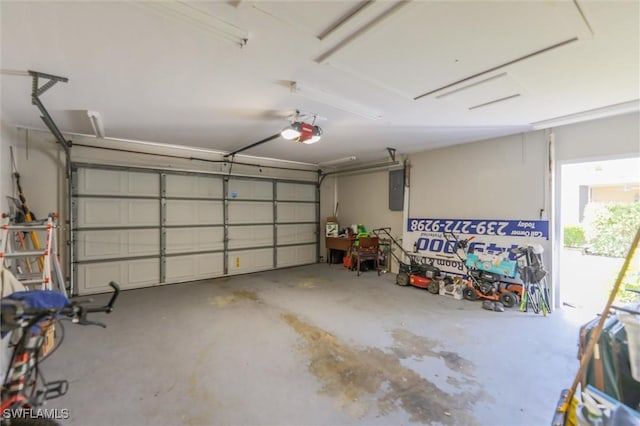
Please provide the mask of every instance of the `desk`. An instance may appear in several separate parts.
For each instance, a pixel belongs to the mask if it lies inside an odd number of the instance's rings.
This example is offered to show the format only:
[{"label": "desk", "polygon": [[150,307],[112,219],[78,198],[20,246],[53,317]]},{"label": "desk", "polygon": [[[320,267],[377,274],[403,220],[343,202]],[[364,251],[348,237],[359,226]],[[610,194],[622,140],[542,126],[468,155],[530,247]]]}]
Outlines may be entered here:
[{"label": "desk", "polygon": [[337,250],[341,251],[346,252],[351,248],[355,239],[340,237],[326,237],[325,242],[327,254],[327,263],[330,263],[329,250]]}]

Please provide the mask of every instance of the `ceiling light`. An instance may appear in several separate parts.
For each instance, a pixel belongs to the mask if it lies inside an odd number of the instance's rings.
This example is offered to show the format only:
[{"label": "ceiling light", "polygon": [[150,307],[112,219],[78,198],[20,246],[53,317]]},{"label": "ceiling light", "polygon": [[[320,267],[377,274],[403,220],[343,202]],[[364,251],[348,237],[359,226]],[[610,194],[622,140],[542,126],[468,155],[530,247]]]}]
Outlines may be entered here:
[{"label": "ceiling light", "polygon": [[294,121],[287,127],[281,131],[281,135],[284,139],[293,140],[307,144],[312,144],[318,142],[322,136],[322,129],[318,126],[302,122]]},{"label": "ceiling light", "polygon": [[297,122],[292,122],[288,127],[284,128],[281,132],[281,136],[285,139],[289,140],[293,140],[297,138],[301,135],[301,123]]},{"label": "ceiling light", "polygon": [[338,96],[328,92],[303,85],[298,82],[293,82],[291,85],[291,91],[307,98],[308,99],[334,107],[341,110],[373,120],[378,120],[382,118],[382,114],[380,112],[366,106]]},{"label": "ceiling light", "polygon": [[103,123],[99,112],[87,110],[87,114],[90,120],[95,136],[99,138],[105,138],[105,132]]}]

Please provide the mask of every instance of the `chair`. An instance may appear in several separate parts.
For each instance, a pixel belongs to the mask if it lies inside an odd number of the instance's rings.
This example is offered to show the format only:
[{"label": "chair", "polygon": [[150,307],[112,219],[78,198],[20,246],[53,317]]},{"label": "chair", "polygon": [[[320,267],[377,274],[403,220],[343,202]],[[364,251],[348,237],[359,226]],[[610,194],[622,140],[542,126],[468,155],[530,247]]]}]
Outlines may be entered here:
[{"label": "chair", "polygon": [[361,261],[374,260],[375,268],[379,276],[380,275],[379,260],[379,237],[361,237],[358,241],[358,245],[354,249],[353,255],[355,259],[355,266],[358,276],[360,275]]}]

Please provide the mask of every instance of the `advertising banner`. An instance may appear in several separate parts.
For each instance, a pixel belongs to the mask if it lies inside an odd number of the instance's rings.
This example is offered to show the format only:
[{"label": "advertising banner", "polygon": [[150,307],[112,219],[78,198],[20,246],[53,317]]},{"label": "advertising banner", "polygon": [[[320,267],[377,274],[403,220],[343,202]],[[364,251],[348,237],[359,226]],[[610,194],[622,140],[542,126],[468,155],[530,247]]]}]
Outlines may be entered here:
[{"label": "advertising banner", "polygon": [[[416,256],[422,257],[423,261],[439,268],[444,272],[452,274],[466,274],[465,262],[470,253],[469,259],[483,264],[483,269],[500,273],[507,277],[515,275],[514,268],[504,267],[515,260],[515,255],[510,250],[514,248],[534,244],[542,244],[549,239],[549,222],[544,220],[452,219],[423,218],[409,218],[407,225],[407,235],[405,240],[408,244],[409,251],[413,251]],[[460,240],[468,240],[467,248],[460,249],[459,244]]]}]

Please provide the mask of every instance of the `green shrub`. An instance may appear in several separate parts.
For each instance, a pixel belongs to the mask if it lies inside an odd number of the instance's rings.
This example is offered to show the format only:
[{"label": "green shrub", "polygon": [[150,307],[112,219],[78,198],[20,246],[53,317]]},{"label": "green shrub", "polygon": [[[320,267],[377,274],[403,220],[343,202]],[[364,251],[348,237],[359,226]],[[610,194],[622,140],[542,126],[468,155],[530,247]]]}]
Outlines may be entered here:
[{"label": "green shrub", "polygon": [[585,243],[585,232],[581,226],[568,226],[564,228],[564,247],[583,247]]},{"label": "green shrub", "polygon": [[605,204],[591,203],[585,207],[585,218],[583,224],[588,247],[592,254],[614,257],[626,257],[632,241],[640,225],[640,202],[635,203],[609,203]]},{"label": "green shrub", "polygon": [[638,267],[640,260],[640,251],[636,249],[636,254],[629,267],[626,273],[621,286],[618,292],[616,299],[619,302],[634,302],[640,300],[640,294],[630,291],[626,291],[626,289],[630,289],[640,291],[640,268]]}]

